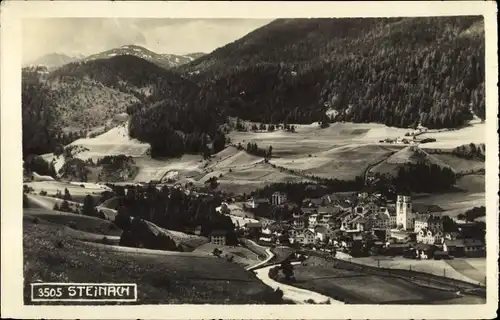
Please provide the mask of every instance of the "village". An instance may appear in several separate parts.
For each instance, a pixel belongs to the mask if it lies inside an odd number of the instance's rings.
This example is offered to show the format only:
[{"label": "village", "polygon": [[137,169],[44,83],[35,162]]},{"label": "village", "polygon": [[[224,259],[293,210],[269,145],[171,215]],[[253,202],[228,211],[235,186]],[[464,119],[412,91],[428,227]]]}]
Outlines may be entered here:
[{"label": "village", "polygon": [[[291,211],[291,219],[278,221],[262,218],[255,222],[249,222],[236,228],[239,234],[266,247],[289,246],[293,248],[327,252],[335,255],[339,252],[347,254],[354,258],[368,256],[401,256],[411,259],[452,259],[456,257],[485,257],[484,226],[474,221],[454,220],[445,215],[441,215],[437,206],[413,204],[411,196],[398,195],[396,201],[387,200],[380,194],[360,193],[350,197],[340,197],[334,194],[316,198],[308,198],[297,204],[288,201],[286,193],[276,192],[269,198],[252,198],[246,201],[244,207],[249,211],[264,207],[269,208],[276,207]],[[214,231],[210,237],[211,242],[220,245],[225,245],[224,233]],[[221,213],[232,215],[228,205],[225,201],[219,209]]]}]

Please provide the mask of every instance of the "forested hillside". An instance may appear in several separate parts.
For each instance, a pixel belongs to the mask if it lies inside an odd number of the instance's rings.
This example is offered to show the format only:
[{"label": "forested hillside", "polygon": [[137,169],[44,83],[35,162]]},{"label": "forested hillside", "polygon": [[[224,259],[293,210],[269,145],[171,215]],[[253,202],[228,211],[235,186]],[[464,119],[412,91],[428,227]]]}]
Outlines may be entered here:
[{"label": "forested hillside", "polygon": [[181,103],[169,100],[162,100],[155,103],[137,108],[130,111],[131,118],[129,122],[129,133],[132,138],[136,138],[142,141],[150,143],[151,147],[151,156],[156,157],[164,157],[179,156],[185,153],[192,153],[196,154],[201,153],[206,155],[220,151],[224,148],[226,140],[224,133],[219,130],[219,126],[225,122],[225,118],[222,112],[216,107],[197,102],[187,103]]},{"label": "forested hillside", "polygon": [[124,56],[117,56],[113,58],[72,63],[64,66],[50,73],[48,77],[48,81],[70,81],[74,79],[90,79],[98,82],[105,86],[136,96],[140,101],[149,100],[155,100],[167,96],[171,99],[180,100],[192,99],[198,92],[198,88],[196,84],[174,73],[143,59],[134,56],[126,55]]},{"label": "forested hillside", "polygon": [[279,19],[176,70],[166,70],[151,62],[132,55],[120,55],[84,62],[71,63],[49,73],[39,73],[34,82],[23,76],[23,138],[26,143],[24,151],[30,153],[50,152],[69,137],[60,137],[59,128],[71,125],[79,130],[100,125],[108,118],[125,111],[130,115],[129,130],[131,137],[151,144],[153,157],[176,156],[187,152],[208,154],[224,148],[225,136],[219,129],[229,116],[265,123],[303,123],[335,121],[376,122],[399,127],[411,127],[419,124],[431,128],[455,128],[466,124],[473,112],[481,118],[485,118],[484,89],[484,25],[481,17],[441,17],[437,18]]},{"label": "forested hillside", "polygon": [[370,18],[348,19],[279,19],[251,33],[246,36],[178,69],[216,92],[215,104],[228,106],[229,114],[250,120],[268,122],[308,122],[321,120],[326,109],[337,110],[335,120],[384,123],[388,125],[404,127],[421,124],[430,128],[459,127],[472,117],[470,109],[483,119],[485,115],[484,92],[484,25],[481,17],[440,17],[436,18],[402,18],[380,19]]},{"label": "forested hillside", "polygon": [[48,86],[39,81],[36,74],[29,75],[24,75],[22,86],[22,129],[23,157],[33,154],[41,154],[52,151],[60,142],[58,138],[62,132],[58,121],[59,115],[55,107],[53,95]]}]

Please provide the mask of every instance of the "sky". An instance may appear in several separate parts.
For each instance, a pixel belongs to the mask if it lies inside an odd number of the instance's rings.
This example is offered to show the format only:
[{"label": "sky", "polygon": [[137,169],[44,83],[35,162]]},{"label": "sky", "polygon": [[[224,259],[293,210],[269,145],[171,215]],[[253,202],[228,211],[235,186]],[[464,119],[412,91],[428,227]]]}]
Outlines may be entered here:
[{"label": "sky", "polygon": [[28,63],[48,53],[62,53],[72,56],[93,54],[125,45],[133,44],[143,46],[157,53],[185,54],[195,52],[202,52],[209,53],[215,49],[240,38],[252,31],[270,22],[272,20],[254,19],[186,19],[132,18],[46,18],[24,20],[22,26],[23,63]]}]

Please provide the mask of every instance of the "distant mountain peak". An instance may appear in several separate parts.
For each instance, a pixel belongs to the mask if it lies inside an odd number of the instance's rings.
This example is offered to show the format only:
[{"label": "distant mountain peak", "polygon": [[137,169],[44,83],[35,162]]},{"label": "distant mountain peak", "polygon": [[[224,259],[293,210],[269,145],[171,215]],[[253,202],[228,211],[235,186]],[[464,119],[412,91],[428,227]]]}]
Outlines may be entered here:
[{"label": "distant mountain peak", "polygon": [[89,56],[83,60],[88,61],[100,59],[108,59],[117,56],[129,55],[138,57],[156,64],[161,67],[168,69],[174,68],[192,61],[204,55],[203,53],[194,53],[185,55],[167,54],[169,53],[161,54],[152,51],[142,46],[132,44],[122,45],[122,46]]},{"label": "distant mountain peak", "polygon": [[24,66],[44,66],[50,69],[56,68],[61,66],[78,60],[82,58],[82,55],[80,54],[73,56],[68,55],[64,53],[56,52],[52,52],[54,53],[49,53],[42,56],[28,63],[24,64]]}]

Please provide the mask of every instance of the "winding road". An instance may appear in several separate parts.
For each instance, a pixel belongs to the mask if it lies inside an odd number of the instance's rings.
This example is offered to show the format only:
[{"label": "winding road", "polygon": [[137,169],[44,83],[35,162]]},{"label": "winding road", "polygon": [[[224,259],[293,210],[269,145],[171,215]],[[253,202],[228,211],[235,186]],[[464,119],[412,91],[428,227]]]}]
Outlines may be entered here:
[{"label": "winding road", "polygon": [[280,283],[270,278],[268,274],[270,269],[278,265],[272,265],[255,270],[256,275],[262,282],[270,287],[275,290],[278,288],[283,291],[283,299],[290,300],[297,304],[306,304],[308,300],[312,300],[315,304],[324,303],[329,300],[331,304],[344,304],[342,302],[335,300],[330,297],[311,291]]},{"label": "winding road", "polygon": [[[253,244],[265,249],[268,256],[265,260],[247,268],[249,271],[253,270],[258,278],[265,284],[275,290],[278,288],[283,291],[283,298],[292,301],[297,304],[305,304],[311,300],[316,304],[323,303],[329,300],[331,304],[343,304],[345,303],[332,299],[331,297],[320,294],[316,292],[281,283],[274,280],[269,277],[269,270],[274,267],[281,264],[276,264],[263,267],[262,266],[269,262],[274,256],[274,255],[270,249],[259,245],[252,241]],[[293,265],[301,263],[299,262],[293,262]]]}]

